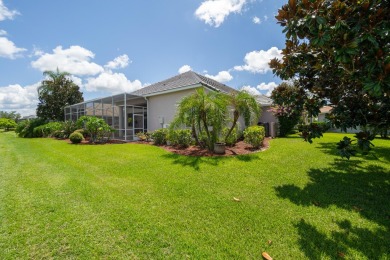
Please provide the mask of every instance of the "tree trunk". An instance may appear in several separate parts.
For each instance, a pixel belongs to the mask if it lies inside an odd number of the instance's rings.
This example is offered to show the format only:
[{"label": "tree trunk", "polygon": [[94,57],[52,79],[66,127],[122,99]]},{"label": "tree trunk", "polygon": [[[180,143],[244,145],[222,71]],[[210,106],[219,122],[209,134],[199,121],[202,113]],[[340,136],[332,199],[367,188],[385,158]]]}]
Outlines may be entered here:
[{"label": "tree trunk", "polygon": [[230,135],[233,130],[236,126],[239,116],[239,113],[236,109],[234,112],[234,119],[231,127],[225,138],[225,143],[226,141]]},{"label": "tree trunk", "polygon": [[211,141],[210,133],[208,129],[207,120],[205,112],[202,112],[201,116],[204,127],[207,135],[207,139],[208,139],[207,145],[210,150],[213,150],[213,145]]},{"label": "tree trunk", "polygon": [[200,146],[200,143],[196,132],[195,123],[193,119],[192,122],[192,134],[195,140],[196,144]]}]

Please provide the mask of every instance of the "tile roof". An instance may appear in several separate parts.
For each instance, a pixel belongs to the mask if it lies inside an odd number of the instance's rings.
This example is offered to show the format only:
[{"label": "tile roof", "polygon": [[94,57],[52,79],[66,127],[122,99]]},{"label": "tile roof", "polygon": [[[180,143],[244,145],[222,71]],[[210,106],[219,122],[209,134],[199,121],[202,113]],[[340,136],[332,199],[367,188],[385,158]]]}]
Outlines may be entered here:
[{"label": "tile roof", "polygon": [[260,105],[266,105],[264,106],[271,105],[272,105],[273,100],[270,98],[264,95],[260,94],[261,95],[256,95],[255,97],[258,103],[262,104]]},{"label": "tile roof", "polygon": [[160,92],[175,90],[175,89],[179,90],[186,87],[198,85],[203,85],[212,89],[224,92],[229,93],[236,90],[228,86],[218,82],[212,79],[199,74],[192,71],[189,71],[175,76],[163,81],[155,83],[151,85],[138,90],[131,93],[131,94],[136,95],[146,96],[152,94],[156,94]]},{"label": "tile roof", "polygon": [[328,106],[324,106],[320,108],[320,113],[329,113],[333,108],[334,107]]}]

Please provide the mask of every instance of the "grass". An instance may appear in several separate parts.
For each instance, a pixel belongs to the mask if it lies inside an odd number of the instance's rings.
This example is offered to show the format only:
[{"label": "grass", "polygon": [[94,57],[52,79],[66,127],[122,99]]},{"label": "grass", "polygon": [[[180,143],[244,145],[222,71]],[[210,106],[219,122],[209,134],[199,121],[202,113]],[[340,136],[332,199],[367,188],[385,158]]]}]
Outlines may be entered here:
[{"label": "grass", "polygon": [[[181,156],[169,153],[158,147],[134,144],[92,146],[68,144],[64,142],[50,139],[24,139],[15,137],[15,133],[0,133],[0,259],[29,258],[63,258],[176,259],[190,258],[203,259],[260,259],[264,250],[276,259],[333,259],[337,258],[360,259],[390,259],[390,141],[377,139],[375,153],[365,160],[359,157],[346,161],[337,156],[334,143],[343,137],[338,134],[328,134],[311,145],[296,137],[272,140],[270,149],[264,152],[243,156],[206,158]],[[233,197],[239,198],[241,202],[234,202]]]}]

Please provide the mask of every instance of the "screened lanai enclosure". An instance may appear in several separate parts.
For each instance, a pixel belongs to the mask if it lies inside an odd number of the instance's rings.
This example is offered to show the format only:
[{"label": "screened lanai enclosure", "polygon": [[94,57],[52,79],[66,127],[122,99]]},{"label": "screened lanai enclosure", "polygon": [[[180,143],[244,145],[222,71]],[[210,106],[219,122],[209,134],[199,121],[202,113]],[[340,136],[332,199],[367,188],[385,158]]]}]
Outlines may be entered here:
[{"label": "screened lanai enclosure", "polygon": [[147,131],[147,100],[143,97],[125,93],[108,97],[91,100],[65,107],[65,120],[77,121],[82,116],[95,116],[103,119],[115,130],[112,134],[112,139],[119,139],[127,141],[131,141],[136,139],[136,134],[139,132],[143,132]]}]

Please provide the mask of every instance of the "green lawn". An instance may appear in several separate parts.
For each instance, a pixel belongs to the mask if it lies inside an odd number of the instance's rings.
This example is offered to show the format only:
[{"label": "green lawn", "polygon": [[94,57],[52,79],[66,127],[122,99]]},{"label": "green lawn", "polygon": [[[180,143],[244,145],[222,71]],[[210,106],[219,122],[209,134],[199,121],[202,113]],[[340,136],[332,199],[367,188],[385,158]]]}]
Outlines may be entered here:
[{"label": "green lawn", "polygon": [[[107,145],[71,145],[64,142],[50,139],[24,139],[15,137],[14,133],[0,133],[0,259],[29,258],[46,258],[183,259],[261,259],[261,252],[266,251],[275,259],[334,259],[340,257],[351,259],[390,259],[390,141],[375,139],[375,156],[368,156],[366,160],[356,157],[347,162],[337,156],[333,143],[341,139],[343,135],[329,134],[311,145],[296,137],[272,140],[270,150],[246,156],[203,158],[181,156],[169,153],[158,147],[135,144]],[[233,201],[233,197],[239,198],[240,202]]]}]

